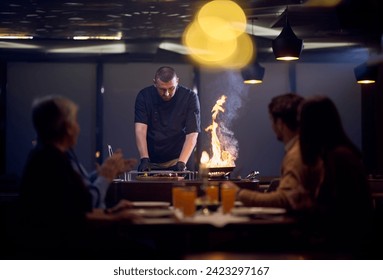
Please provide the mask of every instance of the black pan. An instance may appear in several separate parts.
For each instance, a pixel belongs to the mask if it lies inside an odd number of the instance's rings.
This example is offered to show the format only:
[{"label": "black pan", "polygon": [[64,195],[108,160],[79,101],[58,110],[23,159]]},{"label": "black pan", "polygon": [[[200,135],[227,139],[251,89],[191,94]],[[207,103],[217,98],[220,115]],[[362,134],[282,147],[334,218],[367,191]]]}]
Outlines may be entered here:
[{"label": "black pan", "polygon": [[222,172],[226,173],[230,172],[234,170],[235,166],[230,166],[232,167],[208,167],[208,172]]}]

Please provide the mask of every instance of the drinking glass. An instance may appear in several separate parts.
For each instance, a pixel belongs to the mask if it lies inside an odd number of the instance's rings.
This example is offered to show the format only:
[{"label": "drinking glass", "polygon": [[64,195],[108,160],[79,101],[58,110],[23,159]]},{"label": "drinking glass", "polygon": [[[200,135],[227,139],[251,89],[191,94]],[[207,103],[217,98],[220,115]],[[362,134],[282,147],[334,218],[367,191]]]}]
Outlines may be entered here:
[{"label": "drinking glass", "polygon": [[183,187],[181,186],[174,186],[172,189],[172,200],[173,208],[174,210],[178,209],[181,210],[182,206],[182,191]]},{"label": "drinking glass", "polygon": [[222,185],[220,195],[221,193],[221,202],[223,214],[227,214],[231,212],[231,211],[234,206],[235,201],[236,197],[236,188],[233,186]]},{"label": "drinking glass", "polygon": [[183,187],[181,191],[181,197],[182,205],[181,207],[183,214],[184,217],[191,217],[195,215],[196,209],[195,201],[197,197],[197,188],[194,186],[186,186],[188,187]]},{"label": "drinking glass", "polygon": [[208,203],[212,204],[213,203],[217,203],[218,201],[219,190],[218,186],[214,185],[210,185],[206,187],[205,191],[208,202]]}]

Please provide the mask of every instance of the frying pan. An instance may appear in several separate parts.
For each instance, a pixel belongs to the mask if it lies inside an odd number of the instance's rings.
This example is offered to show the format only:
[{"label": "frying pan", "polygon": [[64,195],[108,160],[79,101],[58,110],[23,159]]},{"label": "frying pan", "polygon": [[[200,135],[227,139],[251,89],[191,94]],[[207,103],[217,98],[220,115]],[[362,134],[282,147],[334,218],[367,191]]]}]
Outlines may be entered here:
[{"label": "frying pan", "polygon": [[222,172],[226,173],[230,172],[234,170],[235,166],[230,166],[232,167],[208,167],[208,172]]}]

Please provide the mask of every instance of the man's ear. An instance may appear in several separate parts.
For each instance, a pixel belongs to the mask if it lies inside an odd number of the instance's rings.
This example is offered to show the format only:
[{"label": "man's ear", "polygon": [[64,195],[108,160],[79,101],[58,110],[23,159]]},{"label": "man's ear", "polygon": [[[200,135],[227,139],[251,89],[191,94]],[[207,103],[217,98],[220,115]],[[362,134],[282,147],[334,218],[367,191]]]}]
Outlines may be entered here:
[{"label": "man's ear", "polygon": [[65,123],[65,133],[70,136],[72,136],[76,133],[74,125],[70,123]]},{"label": "man's ear", "polygon": [[284,124],[282,120],[280,118],[276,118],[275,120],[274,118],[274,125],[278,130],[281,129],[281,128]]},{"label": "man's ear", "polygon": [[276,128],[278,132],[283,134],[284,133],[286,132],[286,128],[287,128],[286,124],[281,120],[283,119],[277,118],[276,124]]}]

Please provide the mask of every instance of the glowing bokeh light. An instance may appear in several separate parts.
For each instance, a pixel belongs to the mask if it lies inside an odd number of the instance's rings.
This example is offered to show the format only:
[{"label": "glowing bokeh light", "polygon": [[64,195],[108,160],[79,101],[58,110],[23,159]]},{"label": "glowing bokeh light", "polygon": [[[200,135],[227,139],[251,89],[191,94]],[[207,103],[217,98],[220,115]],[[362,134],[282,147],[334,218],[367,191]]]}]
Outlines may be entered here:
[{"label": "glowing bokeh light", "polygon": [[236,3],[232,1],[228,0],[214,0],[204,5],[199,11],[197,15],[197,20],[201,26],[204,31],[212,37],[220,36],[218,34],[214,34],[214,28],[209,24],[210,22],[203,19],[211,17],[218,18],[226,22],[225,26],[235,31],[238,36],[244,32],[246,28],[246,16],[242,8]]},{"label": "glowing bokeh light", "polygon": [[226,59],[221,62],[221,67],[233,69],[239,69],[246,66],[247,65],[253,60],[254,60],[256,56],[255,47],[251,38],[248,34],[245,33],[238,37],[237,42],[237,47],[234,53]]},{"label": "glowing bokeh light", "polygon": [[244,32],[246,28],[246,15],[239,5],[232,1],[228,0],[214,0],[204,5],[199,11],[195,19],[186,28],[183,35],[183,44],[188,50],[190,54],[190,58],[201,65],[212,67],[237,68],[243,67],[249,63],[253,57],[254,50],[253,43],[249,35]]},{"label": "glowing bokeh light", "polygon": [[207,34],[203,32],[198,23],[192,22],[187,28],[185,32],[185,36],[183,37],[184,43],[189,49],[191,57],[201,63],[207,62],[208,64],[221,61],[227,58],[235,52],[237,45],[237,40],[231,40],[225,41],[217,40],[208,36]]},{"label": "glowing bokeh light", "polygon": [[199,24],[199,25],[204,33],[210,37],[216,40],[224,41],[235,40],[239,34],[231,27],[230,22],[226,20],[218,17],[206,17],[208,16],[200,18],[194,23]]}]

